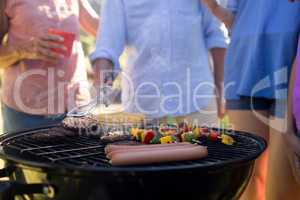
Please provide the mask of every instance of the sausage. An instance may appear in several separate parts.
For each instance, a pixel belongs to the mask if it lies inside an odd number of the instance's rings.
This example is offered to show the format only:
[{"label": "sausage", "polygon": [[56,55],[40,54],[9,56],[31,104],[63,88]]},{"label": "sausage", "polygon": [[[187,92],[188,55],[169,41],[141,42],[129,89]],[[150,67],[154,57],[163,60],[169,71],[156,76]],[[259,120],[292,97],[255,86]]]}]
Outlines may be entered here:
[{"label": "sausage", "polygon": [[114,154],[114,155],[111,159],[111,164],[114,166],[138,165],[149,164],[160,163],[177,161],[194,160],[203,158],[207,156],[208,152],[206,147],[198,146],[191,148],[169,149],[159,150],[145,151],[125,152]]},{"label": "sausage", "polygon": [[113,151],[117,150],[121,150],[121,149],[125,150],[136,149],[146,149],[151,148],[149,149],[165,147],[175,146],[192,145],[194,145],[190,143],[186,142],[184,143],[180,143],[166,144],[162,144],[144,145],[112,145],[107,145],[105,148],[105,153],[107,154]]},{"label": "sausage", "polygon": [[208,154],[207,148],[202,146],[195,146],[192,148],[168,149],[162,150],[145,151],[125,152],[115,154],[110,161],[113,166],[117,166],[138,165],[151,164],[177,161],[194,160],[200,159],[206,157]]},{"label": "sausage", "polygon": [[175,146],[192,145],[194,145],[193,144],[186,142],[182,143],[178,143],[168,144],[160,144],[144,145],[118,145],[110,144],[112,145],[107,145],[105,149],[105,153],[108,153],[112,151],[124,149],[124,150],[135,149],[140,149],[151,148],[149,149],[165,147]]},{"label": "sausage", "polygon": [[[162,145],[164,146],[159,145],[158,147],[146,148],[148,147],[142,148],[137,148],[123,149],[123,148],[116,150],[110,151],[110,152],[106,154],[107,158],[111,159],[115,154],[126,152],[137,152],[144,151],[142,152],[151,151],[155,151],[170,150],[186,148],[192,148],[199,145],[195,144],[191,144],[189,143],[185,145]],[[148,145],[139,145],[142,146],[150,146]]]}]

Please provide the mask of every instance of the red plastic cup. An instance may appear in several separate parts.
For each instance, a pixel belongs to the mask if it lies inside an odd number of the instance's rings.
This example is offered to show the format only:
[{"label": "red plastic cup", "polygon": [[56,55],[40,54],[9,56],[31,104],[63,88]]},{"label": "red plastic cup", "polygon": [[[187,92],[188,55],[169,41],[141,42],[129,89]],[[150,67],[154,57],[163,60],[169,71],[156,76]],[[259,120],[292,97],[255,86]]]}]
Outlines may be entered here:
[{"label": "red plastic cup", "polygon": [[73,33],[63,31],[55,29],[49,29],[48,32],[48,34],[56,35],[60,36],[64,38],[64,41],[59,44],[63,44],[66,48],[68,50],[64,51],[63,51],[59,49],[52,49],[53,52],[59,53],[63,55],[68,58],[71,56],[74,42],[75,40],[76,35]]}]

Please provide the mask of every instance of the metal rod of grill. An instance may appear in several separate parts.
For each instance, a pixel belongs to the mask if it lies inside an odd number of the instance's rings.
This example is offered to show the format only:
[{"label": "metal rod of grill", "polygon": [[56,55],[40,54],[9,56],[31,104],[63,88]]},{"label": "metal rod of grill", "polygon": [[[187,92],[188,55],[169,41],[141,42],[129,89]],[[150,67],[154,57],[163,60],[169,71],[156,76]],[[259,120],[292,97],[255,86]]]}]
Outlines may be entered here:
[{"label": "metal rod of grill", "polygon": [[86,150],[95,149],[102,148],[105,146],[101,145],[96,145],[98,146],[85,147],[77,148],[62,150],[58,151],[46,152],[42,153],[38,153],[35,155],[41,156],[54,154],[63,153],[72,152]]},{"label": "metal rod of grill", "polygon": [[71,159],[80,158],[92,156],[97,155],[103,155],[103,152],[97,152],[93,153],[90,153],[77,155],[73,155],[64,157],[57,158],[55,159],[51,158],[49,159],[53,162],[57,162],[58,161]]}]

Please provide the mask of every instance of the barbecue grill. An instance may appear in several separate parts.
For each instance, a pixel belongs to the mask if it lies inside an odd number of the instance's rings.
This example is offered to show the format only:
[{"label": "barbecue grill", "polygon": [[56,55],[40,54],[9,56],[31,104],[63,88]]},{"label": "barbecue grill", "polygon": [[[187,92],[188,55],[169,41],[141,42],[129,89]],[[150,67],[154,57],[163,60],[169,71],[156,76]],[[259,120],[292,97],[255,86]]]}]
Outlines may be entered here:
[{"label": "barbecue grill", "polygon": [[43,142],[32,139],[33,134],[45,133],[54,126],[43,128],[5,135],[1,139],[1,150],[0,155],[6,164],[4,169],[0,171],[0,176],[9,177],[9,181],[3,181],[0,185],[0,199],[12,199],[16,194],[20,200],[25,198],[34,199],[85,200],[107,200],[134,199],[144,200],[165,199],[200,200],[233,200],[239,198],[249,181],[253,168],[255,160],[266,148],[265,140],[251,134],[238,132],[230,133],[236,142],[232,147],[216,142],[206,141],[202,144],[208,147],[209,157],[200,160],[140,166],[115,167],[111,166],[104,153],[105,144],[98,139],[85,136],[66,136],[56,141]]}]

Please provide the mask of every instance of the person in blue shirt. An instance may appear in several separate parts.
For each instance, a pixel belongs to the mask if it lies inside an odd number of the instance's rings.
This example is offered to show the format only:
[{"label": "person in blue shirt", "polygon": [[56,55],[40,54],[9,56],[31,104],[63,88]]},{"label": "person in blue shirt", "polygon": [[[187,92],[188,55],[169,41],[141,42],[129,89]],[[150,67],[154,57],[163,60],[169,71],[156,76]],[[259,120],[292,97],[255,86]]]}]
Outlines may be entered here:
[{"label": "person in blue shirt", "polygon": [[[99,85],[104,79],[104,71],[120,71],[120,56],[126,48],[127,61],[122,71],[122,103],[126,112],[145,114],[148,118],[162,118],[170,115],[175,116],[184,116],[197,113],[209,107],[214,98],[214,89],[216,88],[219,98],[217,98],[219,115],[221,117],[224,111],[223,86],[223,64],[225,52],[228,42],[225,26],[205,8],[199,0],[178,0],[174,1],[148,0],[136,0],[132,1],[118,0],[108,0],[103,3],[101,14],[102,18],[95,51],[90,55],[96,74],[96,81]],[[211,53],[214,66],[214,75],[210,67],[209,53]],[[210,116],[211,111],[205,113]]]},{"label": "person in blue shirt", "polygon": [[[235,129],[255,133],[270,141],[269,145],[270,147],[258,161],[255,168],[252,180],[242,199],[259,200],[264,200],[266,196],[270,199],[296,199],[300,198],[299,191],[295,192],[295,184],[287,178],[283,178],[288,172],[290,167],[286,165],[287,161],[286,154],[283,149],[287,144],[283,142],[283,133],[287,131],[277,127],[270,123],[271,120],[276,120],[276,125],[281,124],[286,125],[286,106],[288,91],[289,76],[296,53],[297,45],[297,41],[300,29],[300,4],[296,3],[292,4],[286,0],[228,0],[226,9],[222,7],[214,0],[202,0],[208,7],[210,11],[226,24],[230,30],[231,40],[225,60],[225,94],[227,102],[227,108],[229,117]],[[269,168],[268,184],[269,186],[267,192],[265,187],[268,168]],[[268,167],[268,152],[270,152],[270,163]],[[269,134],[271,131],[276,133]]]}]

